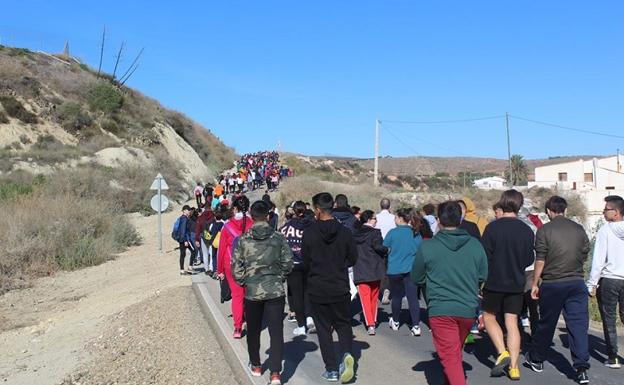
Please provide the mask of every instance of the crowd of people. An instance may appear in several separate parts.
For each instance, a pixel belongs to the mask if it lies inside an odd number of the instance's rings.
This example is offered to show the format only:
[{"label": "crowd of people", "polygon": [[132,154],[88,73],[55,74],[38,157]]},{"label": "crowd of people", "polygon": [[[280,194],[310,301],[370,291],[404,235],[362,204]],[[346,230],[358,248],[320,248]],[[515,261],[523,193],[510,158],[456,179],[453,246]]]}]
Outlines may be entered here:
[{"label": "crowd of people", "polygon": [[[495,219],[489,222],[476,214],[474,203],[469,198],[392,211],[390,199],[381,198],[379,212],[349,205],[347,196],[318,193],[312,197],[311,204],[300,200],[288,205],[279,229],[277,214],[268,194],[252,204],[244,193],[235,195],[231,202],[207,206],[185,235],[181,229],[193,218],[189,206],[184,206],[179,226],[181,274],[193,273],[183,269],[185,249],[210,249],[203,252],[206,273],[221,281],[230,293],[235,338],[247,338],[250,371],[253,376],[261,376],[260,337],[264,318],[270,337],[269,359],[270,385],[281,384],[284,337],[284,310],[288,304],[287,320],[298,324],[293,333],[297,336],[316,333],[325,368],[321,376],[324,380],[348,382],[354,377],[355,359],[353,354],[352,311],[351,302],[359,296],[367,335],[374,336],[379,325],[377,317],[379,302],[392,305],[388,327],[394,331],[400,329],[403,298],[407,299],[410,317],[407,326],[414,337],[421,336],[421,325],[428,325],[448,385],[467,384],[462,362],[463,345],[475,342],[473,334],[486,333],[497,352],[490,376],[520,380],[520,340],[527,337],[530,348],[524,355],[523,366],[541,373],[561,313],[565,319],[573,365],[578,383],[589,384],[588,297],[597,295],[608,354],[605,366],[619,368],[616,320],[617,305],[624,321],[624,200],[618,196],[606,197],[604,211],[605,223],[596,236],[591,272],[586,283],[583,267],[590,251],[590,242],[583,227],[566,216],[567,201],[562,197],[552,196],[544,206],[547,219],[523,209],[524,197],[518,190],[506,190],[492,207]],[[238,165],[253,169],[259,162],[245,156]],[[338,338],[341,353],[337,358],[333,343],[334,331]],[[269,169],[275,155],[262,153]],[[421,297],[426,305],[426,318],[421,320]],[[522,327],[530,327],[530,334],[521,334]],[[195,253],[191,252],[191,267],[195,261]]]}]

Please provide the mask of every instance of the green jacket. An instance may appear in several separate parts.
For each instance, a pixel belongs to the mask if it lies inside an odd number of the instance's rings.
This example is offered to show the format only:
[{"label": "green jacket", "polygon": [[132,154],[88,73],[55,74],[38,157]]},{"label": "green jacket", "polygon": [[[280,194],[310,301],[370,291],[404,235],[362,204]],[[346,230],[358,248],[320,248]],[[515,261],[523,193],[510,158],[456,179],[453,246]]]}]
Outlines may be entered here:
[{"label": "green jacket", "polygon": [[245,298],[256,301],[277,298],[285,295],[283,283],[286,276],[292,270],[292,254],[291,250],[282,234],[273,230],[267,222],[258,222],[251,227],[248,232],[240,236],[232,256],[232,273],[235,280],[238,284],[245,287]]},{"label": "green jacket", "polygon": [[486,253],[478,240],[470,235],[463,229],[455,230],[442,230],[435,235],[433,239],[424,241],[418,251],[414,263],[411,278],[416,284],[425,285],[425,295],[429,316],[450,316],[471,318],[475,317],[478,307],[478,297],[479,285],[487,278],[488,270]]}]

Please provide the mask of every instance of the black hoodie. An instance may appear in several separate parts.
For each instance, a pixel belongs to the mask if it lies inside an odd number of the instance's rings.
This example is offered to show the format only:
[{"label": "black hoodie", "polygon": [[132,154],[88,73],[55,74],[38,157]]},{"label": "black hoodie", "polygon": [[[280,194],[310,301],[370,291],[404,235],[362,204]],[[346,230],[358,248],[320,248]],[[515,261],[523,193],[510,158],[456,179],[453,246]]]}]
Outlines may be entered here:
[{"label": "black hoodie", "polygon": [[280,231],[285,237],[288,244],[293,254],[293,262],[296,264],[300,264],[304,262],[301,256],[301,250],[303,235],[303,231],[313,223],[314,219],[306,217],[294,217],[286,222]]},{"label": "black hoodie", "polygon": [[308,294],[311,302],[322,303],[335,303],[350,299],[350,289],[348,273],[348,268],[355,264],[358,256],[356,244],[350,231],[336,220],[332,220],[316,221],[305,230],[303,235],[302,250],[303,263],[308,272]]},{"label": "black hoodie", "polygon": [[338,222],[349,229],[353,234],[355,231],[355,223],[357,219],[349,208],[345,207],[338,207],[333,210],[332,215]]},{"label": "black hoodie", "polygon": [[363,225],[357,229],[354,235],[358,252],[358,258],[357,263],[353,266],[354,283],[379,281],[386,275],[386,266],[385,259],[387,256],[388,248],[383,245],[383,239],[380,230],[366,225]]}]

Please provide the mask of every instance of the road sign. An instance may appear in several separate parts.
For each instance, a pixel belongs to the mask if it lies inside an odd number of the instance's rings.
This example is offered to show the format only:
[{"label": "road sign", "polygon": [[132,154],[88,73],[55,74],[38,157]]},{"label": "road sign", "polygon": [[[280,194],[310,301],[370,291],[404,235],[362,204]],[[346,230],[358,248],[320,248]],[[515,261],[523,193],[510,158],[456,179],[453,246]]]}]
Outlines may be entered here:
[{"label": "road sign", "polygon": [[[161,174],[159,173],[154,180],[150,188],[150,190],[168,190],[169,188],[165,180]],[[159,186],[160,183],[160,188]]]},{"label": "road sign", "polygon": [[[164,195],[160,194],[162,195],[155,194],[151,199],[150,204],[153,210],[157,212],[162,212],[166,211],[169,206],[169,202],[168,198]],[[160,211],[159,208],[159,200],[160,202]]]}]

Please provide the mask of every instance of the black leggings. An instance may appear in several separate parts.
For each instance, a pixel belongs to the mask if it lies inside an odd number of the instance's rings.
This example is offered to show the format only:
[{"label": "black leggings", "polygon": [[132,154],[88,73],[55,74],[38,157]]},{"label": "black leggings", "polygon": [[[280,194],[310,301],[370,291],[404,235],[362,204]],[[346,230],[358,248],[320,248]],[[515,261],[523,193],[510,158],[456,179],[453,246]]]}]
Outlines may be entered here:
[{"label": "black leggings", "polygon": [[192,267],[195,261],[196,257],[196,250],[186,246],[183,242],[179,242],[180,257],[179,262],[180,270],[184,270],[184,262],[186,254],[187,249],[191,252],[189,264],[189,267]]},{"label": "black leggings", "polygon": [[307,272],[301,264],[294,264],[293,269],[287,277],[287,283],[290,295],[289,298],[289,304],[291,311],[294,311],[297,319],[297,323],[300,328],[306,325],[306,317],[310,315],[310,305],[307,293]]},{"label": "black leggings", "polygon": [[247,324],[247,340],[249,359],[251,364],[255,366],[261,366],[260,355],[260,336],[262,328],[263,317],[266,321],[270,337],[269,361],[269,369],[271,373],[280,373],[282,369],[282,363],[284,343],[283,328],[283,315],[285,304],[285,296],[272,299],[256,301],[245,299],[244,313]]}]

